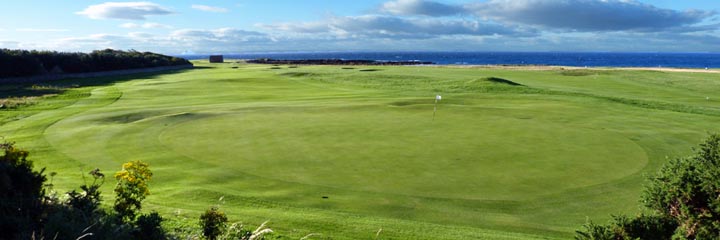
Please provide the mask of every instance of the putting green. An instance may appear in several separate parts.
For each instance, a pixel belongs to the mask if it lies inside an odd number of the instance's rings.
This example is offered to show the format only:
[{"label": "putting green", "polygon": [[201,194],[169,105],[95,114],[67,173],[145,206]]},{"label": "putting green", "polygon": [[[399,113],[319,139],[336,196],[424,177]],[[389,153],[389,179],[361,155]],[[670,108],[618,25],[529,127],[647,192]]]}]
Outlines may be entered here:
[{"label": "putting green", "polygon": [[515,110],[478,110],[443,109],[436,121],[431,121],[431,105],[408,107],[380,106],[323,109],[309,108],[256,110],[188,121],[165,130],[160,137],[161,142],[175,151],[197,160],[227,166],[227,170],[242,174],[251,174],[282,181],[354,190],[444,198],[517,200],[606,182],[635,173],[644,167],[647,159],[642,148],[618,134],[589,129],[571,128],[556,123],[514,116]]}]

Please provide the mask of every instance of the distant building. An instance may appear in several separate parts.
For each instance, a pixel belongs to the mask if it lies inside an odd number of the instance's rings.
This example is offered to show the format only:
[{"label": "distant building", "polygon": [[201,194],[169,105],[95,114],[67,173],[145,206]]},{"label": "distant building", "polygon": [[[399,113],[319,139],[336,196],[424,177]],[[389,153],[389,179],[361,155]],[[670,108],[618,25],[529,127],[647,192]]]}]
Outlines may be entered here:
[{"label": "distant building", "polygon": [[224,58],[223,55],[211,55],[209,58],[209,62],[212,63],[222,63],[224,62]]}]

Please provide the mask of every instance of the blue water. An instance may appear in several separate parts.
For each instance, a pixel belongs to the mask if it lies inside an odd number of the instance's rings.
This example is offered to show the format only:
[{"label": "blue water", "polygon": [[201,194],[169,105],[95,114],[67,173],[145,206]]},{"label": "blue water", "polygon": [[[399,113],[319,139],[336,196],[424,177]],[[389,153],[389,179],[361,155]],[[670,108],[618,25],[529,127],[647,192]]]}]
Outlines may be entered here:
[{"label": "blue water", "polygon": [[[591,67],[664,67],[687,68],[720,68],[720,53],[580,53],[558,52],[529,52],[525,53],[519,52],[327,52],[309,53],[259,53],[237,54],[226,54],[225,59],[248,59],[267,58],[291,60],[314,59],[374,60],[387,61],[427,61],[439,64],[488,65],[541,65]],[[207,59],[208,55],[182,55],[181,57],[189,59]]]}]

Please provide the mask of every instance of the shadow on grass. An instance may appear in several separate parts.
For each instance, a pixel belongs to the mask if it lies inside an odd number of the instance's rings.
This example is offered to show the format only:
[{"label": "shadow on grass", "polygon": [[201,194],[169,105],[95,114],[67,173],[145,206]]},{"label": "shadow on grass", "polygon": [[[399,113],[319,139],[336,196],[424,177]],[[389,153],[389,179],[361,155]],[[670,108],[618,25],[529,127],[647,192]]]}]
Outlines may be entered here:
[{"label": "shadow on grass", "polygon": [[139,79],[154,79],[164,75],[180,73],[196,69],[207,69],[212,67],[195,67],[192,69],[187,69],[166,71],[150,73],[142,73],[117,76],[90,78],[85,78],[67,79],[35,83],[19,84],[0,84],[0,99],[18,98],[27,97],[40,97],[53,94],[60,94],[70,89],[75,88],[94,86],[104,86],[111,85],[116,83],[129,81]]},{"label": "shadow on grass", "polygon": [[216,67],[204,66],[194,66],[193,69],[213,69]]},{"label": "shadow on grass", "polygon": [[486,80],[495,83],[504,84],[514,86],[525,86],[523,85],[506,79],[495,77],[488,77],[490,78],[486,78]]}]

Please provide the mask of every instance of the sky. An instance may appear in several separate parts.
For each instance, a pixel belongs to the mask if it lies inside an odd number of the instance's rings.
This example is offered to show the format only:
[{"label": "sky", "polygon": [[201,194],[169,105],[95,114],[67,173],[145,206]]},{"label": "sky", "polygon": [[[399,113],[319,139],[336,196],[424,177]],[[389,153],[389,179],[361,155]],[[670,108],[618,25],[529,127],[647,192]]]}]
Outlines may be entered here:
[{"label": "sky", "polygon": [[0,48],[88,52],[93,50],[109,48],[127,50],[150,51],[168,54],[200,54],[268,52],[375,51],[507,51],[530,52],[558,51],[579,52],[720,52],[720,1],[714,0],[361,0],[159,0],[137,1],[57,0],[0,1]]}]

